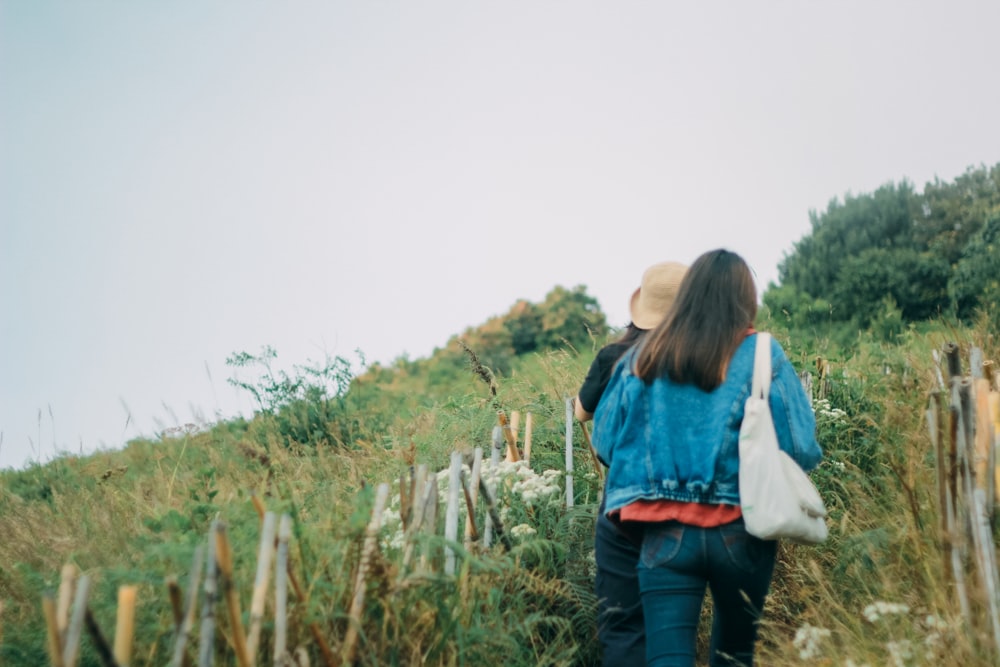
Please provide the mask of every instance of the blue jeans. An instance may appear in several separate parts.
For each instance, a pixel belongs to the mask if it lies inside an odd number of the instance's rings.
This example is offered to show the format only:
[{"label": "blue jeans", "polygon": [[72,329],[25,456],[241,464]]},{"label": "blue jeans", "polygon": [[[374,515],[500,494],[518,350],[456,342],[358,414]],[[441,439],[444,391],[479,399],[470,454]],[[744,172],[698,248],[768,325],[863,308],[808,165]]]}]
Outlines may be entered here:
[{"label": "blue jeans", "polygon": [[597,568],[595,580],[595,590],[598,601],[598,635],[602,649],[604,667],[628,667],[632,665],[640,666],[645,663],[645,630],[642,603],[640,597],[637,567],[639,559],[639,548],[625,536],[619,528],[604,515],[604,506],[602,501],[595,530],[595,557]]},{"label": "blue jeans", "polygon": [[713,528],[700,528],[673,521],[649,525],[645,529],[638,568],[639,582],[644,610],[647,642],[647,665],[651,667],[692,667],[695,663],[696,635],[706,587],[711,591],[714,611],[709,663],[712,667],[738,665],[748,667],[752,665],[758,622],[773,573],[777,542],[761,540],[746,533],[743,519],[728,524]]}]

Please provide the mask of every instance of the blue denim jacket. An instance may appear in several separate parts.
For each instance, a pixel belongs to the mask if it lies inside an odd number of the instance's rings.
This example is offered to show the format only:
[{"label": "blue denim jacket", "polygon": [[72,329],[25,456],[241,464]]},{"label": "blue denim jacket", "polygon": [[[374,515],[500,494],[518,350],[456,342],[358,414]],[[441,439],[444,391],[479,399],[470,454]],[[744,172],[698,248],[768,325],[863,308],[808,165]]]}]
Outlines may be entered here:
[{"label": "blue denim jacket", "polygon": [[[739,346],[729,364],[724,382],[709,393],[692,384],[677,384],[665,375],[648,384],[633,374],[636,347],[622,357],[615,368],[595,413],[593,439],[599,455],[609,466],[605,492],[606,512],[614,511],[640,499],[739,505],[738,481],[739,435],[746,400],[750,394],[757,335],[750,335]],[[772,338],[772,376],[769,401],[779,444],[806,472],[817,466],[822,455],[815,436],[815,416],[801,383],[780,345]]]}]

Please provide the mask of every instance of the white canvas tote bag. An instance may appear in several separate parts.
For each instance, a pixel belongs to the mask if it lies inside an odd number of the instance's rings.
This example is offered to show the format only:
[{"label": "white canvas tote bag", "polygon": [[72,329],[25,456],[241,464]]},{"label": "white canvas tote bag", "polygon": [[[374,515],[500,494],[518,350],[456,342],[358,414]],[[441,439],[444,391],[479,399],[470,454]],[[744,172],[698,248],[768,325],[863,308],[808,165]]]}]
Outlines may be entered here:
[{"label": "white canvas tote bag", "polygon": [[766,333],[757,333],[752,392],[745,405],[745,412],[739,436],[739,480],[741,507],[747,531],[752,535],[767,540],[782,538],[805,544],[819,544],[827,538],[828,530],[825,522],[826,510],[820,495],[808,476],[790,456],[779,448],[768,401],[771,376],[771,336]]}]

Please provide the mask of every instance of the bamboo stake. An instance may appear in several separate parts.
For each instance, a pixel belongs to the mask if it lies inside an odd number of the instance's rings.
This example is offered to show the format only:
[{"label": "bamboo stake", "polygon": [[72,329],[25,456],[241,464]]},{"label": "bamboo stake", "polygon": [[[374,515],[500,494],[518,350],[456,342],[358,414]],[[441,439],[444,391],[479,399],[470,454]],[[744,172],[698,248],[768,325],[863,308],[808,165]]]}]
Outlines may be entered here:
[{"label": "bamboo stake", "polygon": [[496,506],[496,501],[484,478],[480,478],[480,492],[484,500],[490,520],[497,537],[508,551],[513,547],[509,537],[506,534]]},{"label": "bamboo stake", "polygon": [[277,520],[276,515],[272,512],[267,512],[264,519],[258,551],[257,568],[251,603],[250,618],[250,627],[247,639],[247,651],[250,661],[251,667],[256,664],[257,655],[272,564],[274,555]]},{"label": "bamboo stake", "polygon": [[259,520],[263,521],[264,517],[266,513],[266,507],[263,502],[255,492],[252,492],[250,498],[251,496],[251,501],[258,515]]},{"label": "bamboo stake", "polygon": [[481,447],[474,448],[473,464],[471,470],[471,482],[467,484],[463,475],[463,491],[465,492],[467,507],[467,517],[465,535],[465,540],[466,550],[470,549],[473,542],[478,541],[479,537],[475,522],[475,511],[479,490],[478,481],[481,475],[481,471],[483,455],[483,451]]},{"label": "bamboo stake", "polygon": [[568,397],[565,401],[565,410],[566,422],[565,431],[566,435],[565,456],[566,478],[566,504],[567,508],[572,508],[574,504],[573,463],[573,420],[574,416],[573,411],[573,399]]},{"label": "bamboo stake", "polygon": [[[445,540],[452,542],[457,542],[459,506],[459,497],[461,484],[462,466],[462,454],[455,450],[451,455],[451,463],[449,471],[449,478],[448,497],[446,509],[445,532]],[[447,576],[454,576],[455,572],[456,555],[453,546],[446,545],[444,571]]]},{"label": "bamboo stake", "polygon": [[353,664],[356,651],[356,647],[361,621],[361,614],[364,607],[366,580],[373,553],[377,547],[378,532],[381,526],[382,515],[389,495],[390,488],[388,484],[382,483],[377,487],[373,511],[366,532],[357,574],[352,602],[349,614],[349,623],[342,651],[342,662],[347,665]]},{"label": "bamboo stake", "polygon": [[970,350],[970,373],[973,380],[983,378],[983,352],[981,348],[977,346],[973,346]]},{"label": "bamboo stake", "polygon": [[76,667],[79,655],[79,648],[85,620],[90,583],[89,575],[79,575],[76,587],[71,616],[67,629],[66,638],[63,648],[63,667]]},{"label": "bamboo stake", "polygon": [[983,503],[977,501],[971,449],[973,445],[972,384],[971,377],[954,383],[953,396],[957,395],[960,413],[959,448],[962,465],[963,489],[966,500],[969,504],[968,528],[971,535],[981,590],[986,597],[986,603],[994,641],[994,649],[1000,653],[1000,608],[997,596],[997,574],[995,562],[994,547],[991,534],[984,534],[980,527],[989,526]]},{"label": "bamboo stake", "polygon": [[112,650],[98,624],[89,607],[86,607],[84,619],[85,628],[90,636],[96,652],[101,662],[107,667],[119,667],[113,656]]},{"label": "bamboo stake", "polygon": [[525,424],[524,447],[524,451],[523,453],[525,462],[530,464],[530,458],[532,441],[533,421],[533,414],[529,411],[526,415]]},{"label": "bamboo stake", "polygon": [[[951,491],[955,522],[952,526],[959,545],[960,557],[959,562],[963,565],[970,562],[970,547],[972,551],[972,560],[973,566],[978,558],[976,539],[976,532],[973,528],[973,512],[968,505],[973,501],[972,496],[971,472],[968,464],[966,440],[966,426],[960,391],[961,378],[957,376],[950,376],[951,388],[950,415],[950,431],[953,467],[951,474],[952,487]],[[970,605],[966,619],[969,627],[973,626],[973,618]],[[954,369],[949,362],[949,371]],[[981,574],[977,567],[977,575]],[[965,575],[963,567],[963,581]]]},{"label": "bamboo stake", "polygon": [[417,481],[416,476],[416,468],[419,467],[412,464],[408,467],[409,478],[408,476],[407,503],[407,512],[408,514],[406,527],[414,518],[414,504],[416,500],[418,490],[416,485]]},{"label": "bamboo stake", "polygon": [[56,618],[60,642],[60,646],[64,647],[66,643],[66,636],[68,629],[70,612],[74,590],[75,582],[78,572],[76,566],[71,563],[67,563],[62,567],[61,574],[60,585],[58,591],[57,613]]},{"label": "bamboo stake", "polygon": [[114,638],[114,659],[122,667],[127,667],[131,664],[134,634],[136,600],[138,587],[134,585],[123,585],[118,588],[118,602],[116,620],[116,626]]},{"label": "bamboo stake", "polygon": [[409,495],[406,484],[407,478],[406,473],[401,473],[399,478],[400,517],[402,529],[405,530],[409,522]]},{"label": "bamboo stake", "polygon": [[472,495],[468,484],[465,477],[464,471],[461,472],[461,481],[463,493],[465,499],[468,517],[472,518],[471,522],[466,524],[467,531],[466,535],[467,545],[470,545],[479,539],[478,531],[475,524],[474,517],[476,499]]},{"label": "bamboo stake", "polygon": [[935,374],[937,381],[939,387],[943,389],[945,387],[945,383],[943,377],[940,366],[941,358],[940,353],[936,350],[932,350],[932,355],[934,362],[934,368]]},{"label": "bamboo stake", "polygon": [[605,472],[604,467],[601,463],[595,448],[592,443],[592,440],[586,423],[580,423],[583,436],[599,479],[603,485],[605,477]]},{"label": "bamboo stake", "polygon": [[425,504],[427,496],[427,476],[428,468],[426,464],[419,464],[416,469],[413,485],[414,497],[412,508],[412,519],[407,528],[405,536],[406,540],[402,564],[399,574],[400,578],[404,576],[411,561],[415,545],[415,540],[420,531],[424,518]]},{"label": "bamboo stake", "polygon": [[518,462],[521,458],[513,434],[510,429],[505,413],[502,410],[498,412],[498,418],[502,433],[507,445],[506,460],[510,462]]},{"label": "bamboo stake", "polygon": [[977,533],[979,564],[982,571],[981,579],[984,585],[983,595],[985,595],[994,639],[994,648],[1000,655],[1000,588],[998,588],[998,577],[996,554],[992,539],[992,532],[989,519],[985,509],[985,492],[981,489],[974,489],[975,521],[973,528]]},{"label": "bamboo stake", "polygon": [[960,510],[957,480],[957,462],[958,416],[955,409],[949,405],[949,463],[946,481],[947,485],[946,502],[947,531],[951,544],[951,565],[961,612],[966,622],[971,622],[971,607],[966,588],[963,564],[966,553],[965,536],[959,533],[957,526],[960,519]]},{"label": "bamboo stake", "polygon": [[974,379],[973,386],[975,400],[974,423],[974,434],[976,461],[976,476],[977,486],[985,491],[986,512],[988,516],[992,516],[993,512],[994,484],[994,436],[989,404],[989,382],[984,378]]},{"label": "bamboo stake", "polygon": [[216,555],[216,534],[218,521],[214,520],[210,528],[207,542],[205,579],[203,588],[204,594],[200,618],[201,622],[199,637],[198,663],[199,667],[211,667],[214,655],[215,615],[215,607],[218,600],[218,567]]},{"label": "bamboo stake", "polygon": [[[313,621],[307,624],[314,641],[320,648],[325,667],[334,667],[337,663],[337,659],[330,648],[317,622]],[[296,597],[306,605],[308,604],[308,596],[299,583],[292,564],[291,559],[289,559],[287,570],[288,581],[295,593]],[[250,497],[261,521],[266,513],[266,508],[263,503],[255,494]]]},{"label": "bamboo stake", "polygon": [[949,522],[947,512],[947,478],[945,472],[945,462],[942,441],[942,427],[940,417],[940,393],[935,390],[930,395],[927,409],[925,413],[928,425],[930,436],[936,459],[936,488],[938,496],[940,527],[940,539],[942,558],[942,572],[947,572],[949,565],[949,559],[948,554],[950,549],[949,530]]},{"label": "bamboo stake", "polygon": [[247,650],[246,639],[241,620],[241,614],[238,594],[233,581],[233,569],[232,554],[225,523],[220,521],[216,525],[216,546],[217,558],[221,576],[221,586],[227,607],[237,661],[240,667],[250,667],[250,662]]},{"label": "bamboo stake", "polygon": [[57,611],[57,604],[55,599],[51,593],[45,593],[42,598],[42,605],[48,633],[48,648],[49,656],[52,667],[63,667],[63,661],[60,635],[58,626]]},{"label": "bamboo stake", "polygon": [[198,592],[204,560],[203,546],[199,544],[195,550],[189,580],[187,602],[181,623],[178,629],[171,663],[172,667],[181,667],[189,662],[186,650],[187,642],[193,628],[197,608]]},{"label": "bamboo stake", "polygon": [[168,596],[171,608],[174,625],[174,632],[178,632],[184,617],[182,594],[176,575],[169,575],[165,580],[168,591]]},{"label": "bamboo stake", "polygon": [[[492,433],[491,466],[491,474],[498,479],[499,471],[499,453],[503,445],[502,427],[498,426],[494,426]],[[488,549],[492,546],[494,529],[492,515],[488,512],[485,520],[483,546]],[[482,477],[480,481],[482,484]]]},{"label": "bamboo stake", "polygon": [[274,667],[280,667],[286,663],[287,653],[287,618],[288,558],[289,543],[291,536],[291,517],[287,514],[282,514],[278,531],[278,545],[275,566],[275,619],[274,650],[273,657]]},{"label": "bamboo stake", "polygon": [[[424,527],[424,531],[432,535],[436,534],[438,513],[439,495],[436,475],[432,474],[426,482],[426,499],[424,505],[424,512],[422,523]],[[420,571],[426,571],[428,568],[430,552],[432,548],[431,544],[425,543],[421,556],[419,568]]]},{"label": "bamboo stake", "polygon": [[516,410],[511,412],[510,419],[510,428],[513,441],[516,448],[518,445],[518,436],[520,424],[520,412]]},{"label": "bamboo stake", "polygon": [[[991,429],[993,436],[993,445],[990,450],[991,460],[990,473],[994,480],[994,503],[1000,503],[1000,459],[998,461],[997,450],[1000,445],[1000,391],[991,390],[988,395],[987,400],[989,408],[991,424]],[[994,377],[1000,379],[1000,371]]]},{"label": "bamboo stake", "polygon": [[959,348],[957,344],[953,342],[948,342],[943,346],[943,350],[947,363],[949,379],[959,378],[962,374],[961,367],[961,360],[959,354]]}]

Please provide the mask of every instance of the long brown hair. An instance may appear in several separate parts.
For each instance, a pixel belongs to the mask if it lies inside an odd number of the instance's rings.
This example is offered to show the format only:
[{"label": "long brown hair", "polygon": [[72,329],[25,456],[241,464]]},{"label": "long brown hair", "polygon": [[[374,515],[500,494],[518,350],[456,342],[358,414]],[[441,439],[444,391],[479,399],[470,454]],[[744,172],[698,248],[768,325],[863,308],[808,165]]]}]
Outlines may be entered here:
[{"label": "long brown hair", "polygon": [[717,249],[703,254],[694,262],[680,285],[676,299],[663,322],[647,336],[638,352],[635,364],[635,374],[648,383],[665,373],[676,383],[692,383],[709,392],[723,382],[729,361],[755,320],[757,312],[756,287],[751,270],[739,255],[723,249]]}]

